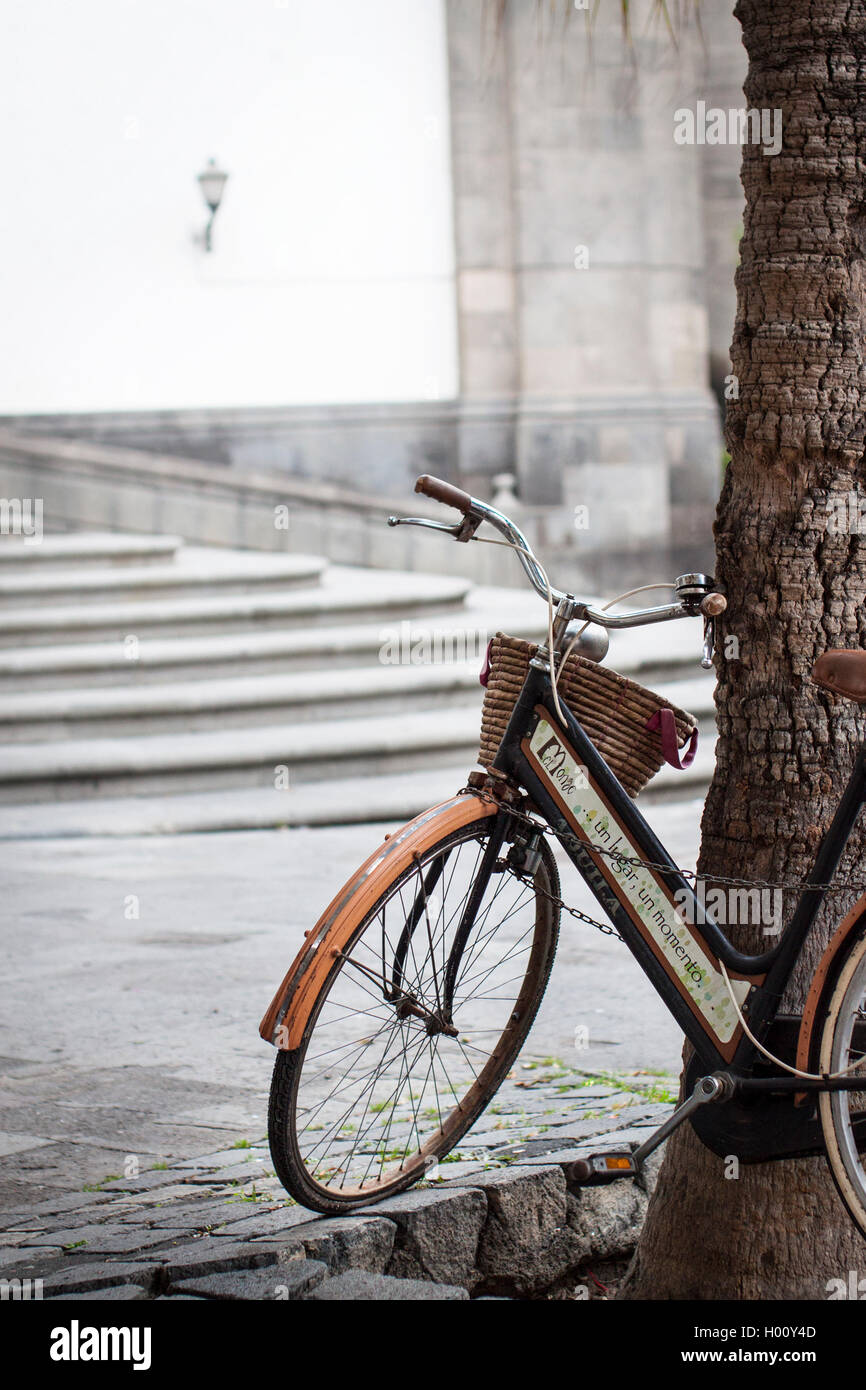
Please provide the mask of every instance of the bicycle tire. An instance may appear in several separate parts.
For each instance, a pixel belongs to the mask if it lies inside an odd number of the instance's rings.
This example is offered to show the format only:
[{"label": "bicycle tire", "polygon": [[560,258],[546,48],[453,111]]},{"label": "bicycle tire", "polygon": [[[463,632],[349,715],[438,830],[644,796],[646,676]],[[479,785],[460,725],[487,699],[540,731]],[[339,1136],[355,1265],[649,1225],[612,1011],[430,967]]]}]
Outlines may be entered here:
[{"label": "bicycle tire", "polygon": [[[864,1068],[864,1091],[819,1092],[818,1103],[828,1164],[841,1199],[860,1232],[866,1237],[866,1068]],[[852,1048],[854,1022],[862,1019],[861,1001],[866,1003],[866,925],[849,946],[836,978],[821,1029],[819,1057],[819,1071],[826,1074],[844,1070],[861,1050]]]}]

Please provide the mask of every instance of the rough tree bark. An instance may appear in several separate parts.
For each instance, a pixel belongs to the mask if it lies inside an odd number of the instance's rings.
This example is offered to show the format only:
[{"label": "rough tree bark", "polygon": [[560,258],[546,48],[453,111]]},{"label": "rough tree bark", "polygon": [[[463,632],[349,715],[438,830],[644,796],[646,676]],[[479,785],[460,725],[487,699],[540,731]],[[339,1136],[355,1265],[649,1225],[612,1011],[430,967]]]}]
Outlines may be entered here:
[{"label": "rough tree bark", "polygon": [[[853,705],[822,695],[808,678],[814,659],[827,648],[866,645],[866,539],[849,495],[863,486],[866,284],[866,0],[739,0],[735,9],[749,57],[748,106],[783,111],[783,151],[773,158],[746,144],[741,175],[747,197],[731,368],[739,379],[739,399],[729,402],[726,430],[731,459],[716,518],[717,572],[730,600],[726,631],[739,639],[739,660],[718,658],[718,762],[703,816],[700,871],[797,881],[807,869],[866,731],[866,721]],[[647,1298],[824,1298],[828,1279],[866,1268],[866,1246],[846,1216],[822,1159],[741,1167],[738,1180],[725,1180],[723,1160],[709,1153],[686,1126],[672,1136],[624,1296]],[[852,901],[837,898],[817,923],[785,1007],[799,1012],[804,982],[828,937],[831,924]],[[839,874],[866,881],[863,840],[856,834]],[[754,933],[739,931],[738,945],[767,947]]]}]

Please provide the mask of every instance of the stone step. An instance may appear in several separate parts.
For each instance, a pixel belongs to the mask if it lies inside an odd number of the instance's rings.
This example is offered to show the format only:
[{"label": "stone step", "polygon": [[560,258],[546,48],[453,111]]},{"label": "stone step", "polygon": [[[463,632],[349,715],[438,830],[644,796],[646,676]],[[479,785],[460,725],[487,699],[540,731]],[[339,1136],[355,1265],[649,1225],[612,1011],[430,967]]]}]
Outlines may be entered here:
[{"label": "stone step", "polygon": [[[482,695],[481,690],[467,706],[351,718],[321,718],[316,721],[188,732],[7,743],[0,767],[0,803],[95,796],[130,795],[239,787],[295,786],[320,780],[458,765],[466,760],[467,769],[473,765],[478,741]],[[657,790],[664,791],[666,781],[675,789],[707,779],[707,741],[692,767],[684,772],[664,768]]]},{"label": "stone step", "polygon": [[375,822],[399,823],[451,796],[465,784],[469,764],[447,768],[318,782],[279,791],[272,787],[153,796],[86,799],[30,804],[0,805],[0,839],[146,835]]},{"label": "stone step", "polygon": [[0,693],[0,738],[2,742],[160,733],[307,721],[433,707],[444,710],[456,704],[478,706],[480,657],[469,662],[457,661],[422,666],[378,664],[359,668],[331,668],[300,672],[129,686],[65,687],[61,689]]},{"label": "stone step", "polygon": [[[432,783],[446,796],[475,763],[483,694],[477,679],[487,641],[499,629],[537,640],[546,632],[546,607],[530,592],[472,587],[461,578],[321,565],[315,558],[186,547],[162,537],[148,559],[112,563],[109,540],[128,556],[139,555],[129,538],[77,538],[82,554],[46,564],[0,566],[0,735],[6,746],[0,764],[0,799],[13,817],[33,801],[34,824],[54,811],[65,826],[91,823],[84,807],[116,810],[116,824],[164,825],[167,817],[186,829],[232,824],[325,823],[377,815],[406,818],[434,799]],[[712,725],[712,680],[698,669],[699,624],[674,624],[661,637],[657,628],[613,635],[609,665],[647,682]],[[672,794],[707,777],[706,763],[699,760]],[[666,795],[663,773],[653,794]]]},{"label": "stone step", "polygon": [[[48,689],[78,685],[122,685],[274,674],[376,663],[404,663],[477,659],[480,666],[489,637],[503,629],[537,642],[544,634],[546,618],[540,602],[503,601],[502,591],[474,591],[461,608],[403,617],[391,613],[382,621],[223,633],[181,638],[141,635],[132,648],[122,640],[99,642],[85,641],[0,649],[0,687],[3,691]],[[615,634],[606,664],[655,689],[681,674],[699,682],[712,682],[712,674],[699,671],[699,636],[684,622],[666,643],[647,642],[648,629]],[[690,709],[686,700],[671,696],[678,704]]]},{"label": "stone step", "polygon": [[[465,784],[471,761],[436,768],[297,784],[284,791],[269,787],[116,797],[80,798],[31,804],[0,804],[0,840],[101,836],[114,837],[379,822],[393,826],[450,797]],[[707,739],[690,769],[683,773],[665,767],[641,794],[637,801],[652,824],[652,805],[662,801],[681,801],[703,797],[712,774],[714,759],[713,740]],[[700,818],[700,802],[695,801],[695,822]]]},{"label": "stone step", "polygon": [[696,757],[688,769],[680,770],[664,765],[638,797],[641,804],[658,800],[678,799],[686,795],[704,795],[714,772],[716,735],[714,728],[700,736]]},{"label": "stone step", "polygon": [[280,778],[291,786],[330,777],[339,778],[465,762],[470,768],[477,749],[481,699],[474,708],[451,710],[443,717],[438,711],[352,719],[327,719],[298,726],[290,724],[214,732],[86,739],[6,745],[0,765],[0,802],[9,803],[106,795],[132,795],[215,788],[275,786]]},{"label": "stone step", "polygon": [[[161,683],[179,680],[282,674],[368,664],[407,665],[472,660],[480,670],[488,641],[501,622],[501,611],[460,610],[421,615],[408,620],[392,614],[377,622],[264,631],[250,631],[182,639],[142,636],[133,649],[121,641],[0,649],[0,689],[29,691],[79,685],[98,686]],[[533,641],[541,637],[543,629],[538,612],[519,629]]]},{"label": "stone step", "polygon": [[281,590],[318,583],[327,563],[319,557],[293,554],[289,555],[184,547],[167,563],[127,564],[121,569],[107,565],[9,565],[0,567],[0,619],[4,620],[14,611],[32,604],[77,605],[94,602],[115,604],[173,598],[213,591],[219,595],[254,592],[265,587]]},{"label": "stone step", "polygon": [[74,566],[163,563],[173,558],[183,544],[181,537],[168,535],[138,535],[108,532],[72,532],[43,535],[39,540],[14,537],[0,537],[0,572],[20,566],[35,569],[53,565]]},{"label": "stone step", "polygon": [[[86,682],[87,688],[209,681],[236,678],[241,671],[248,678],[337,669],[363,664],[382,666],[394,628],[399,642],[400,618],[374,624],[236,633],[185,639],[142,638],[133,649],[121,641],[0,650],[0,691],[48,691],[77,687]],[[470,626],[452,613],[411,622],[412,644],[428,634],[431,645],[435,640],[446,661],[471,656],[479,671],[491,628]]]},{"label": "stone step", "polygon": [[[484,632],[471,660],[447,660],[423,665],[383,664],[352,668],[330,667],[310,671],[128,686],[80,686],[0,693],[0,742],[15,742],[238,727],[252,727],[263,724],[393,712],[425,705],[442,710],[458,705],[478,706]],[[703,731],[713,726],[713,683],[700,679],[662,684],[657,692],[697,716]]]},{"label": "stone step", "polygon": [[651,688],[681,709],[695,715],[701,728],[715,728],[715,704],[714,699],[715,677],[713,672],[703,673],[683,679],[664,679],[654,684]]},{"label": "stone step", "polygon": [[82,604],[67,607],[61,604],[20,607],[1,615],[0,646],[7,649],[70,642],[121,641],[155,632],[165,637],[242,632],[253,629],[345,623],[350,616],[369,622],[375,618],[397,619],[433,608],[440,610],[463,607],[469,587],[468,581],[438,576],[368,572],[331,567],[316,588],[297,589],[282,587],[278,591]]}]

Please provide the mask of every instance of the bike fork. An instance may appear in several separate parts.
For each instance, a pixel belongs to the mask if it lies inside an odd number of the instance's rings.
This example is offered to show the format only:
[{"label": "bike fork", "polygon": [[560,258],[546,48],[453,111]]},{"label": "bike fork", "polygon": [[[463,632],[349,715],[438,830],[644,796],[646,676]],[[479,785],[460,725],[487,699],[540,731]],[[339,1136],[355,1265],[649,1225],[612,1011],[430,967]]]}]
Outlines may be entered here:
[{"label": "bike fork", "polygon": [[[416,859],[419,877],[419,885],[413,906],[405,922],[395,951],[391,969],[391,987],[383,986],[383,992],[387,1002],[394,1003],[403,995],[403,984],[406,961],[414,933],[422,916],[428,916],[428,901],[435,891],[452,851],[448,850],[434,860],[425,876],[421,877],[420,862]],[[385,940],[383,935],[382,949],[383,959],[383,980],[385,976]]]},{"label": "bike fork", "polygon": [[[443,975],[440,1000],[437,984],[437,1013],[442,1031],[452,1032],[452,1018],[453,998],[460,966],[467,943],[504,842],[511,817],[507,811],[500,810],[495,820],[455,934]],[[403,986],[405,967],[413,936],[423,918],[430,929],[428,903],[442,877],[451,853],[450,848],[432,862],[426,874],[422,876],[420,861],[415,861],[418,872],[418,886],[413,906],[404,924],[391,965],[389,986],[386,979],[387,971],[385,965],[386,943],[383,935],[383,995],[389,1003],[399,1003],[410,1012],[417,1012],[405,1002]],[[427,1009],[422,1016],[433,1018]]]},{"label": "bike fork", "polygon": [[463,954],[501,850],[511,818],[507,810],[500,809],[495,819],[486,848],[469,896],[465,904],[449,955],[444,976],[442,995],[442,1008],[443,1020],[451,1025],[454,994]]}]

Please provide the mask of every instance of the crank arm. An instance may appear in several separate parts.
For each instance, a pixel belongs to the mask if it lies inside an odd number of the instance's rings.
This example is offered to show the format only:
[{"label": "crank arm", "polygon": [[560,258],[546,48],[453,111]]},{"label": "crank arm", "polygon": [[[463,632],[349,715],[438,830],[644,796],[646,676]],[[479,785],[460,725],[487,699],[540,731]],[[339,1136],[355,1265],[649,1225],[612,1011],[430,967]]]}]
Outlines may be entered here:
[{"label": "crank arm", "polygon": [[645,1142],[632,1152],[635,1164],[639,1167],[647,1157],[702,1105],[731,1099],[735,1090],[736,1082],[726,1073],[718,1072],[701,1078],[697,1083],[692,1093]]},{"label": "crank arm", "polygon": [[597,1153],[574,1161],[567,1169],[566,1176],[572,1182],[583,1186],[605,1184],[620,1178],[638,1176],[645,1159],[701,1105],[729,1099],[734,1094],[734,1081],[725,1072],[700,1078],[692,1093],[643,1144],[629,1152],[622,1150]]}]

